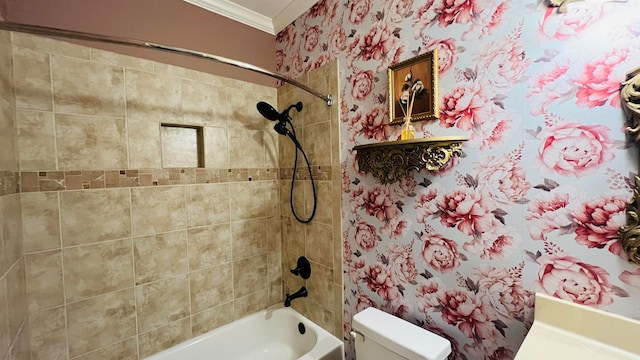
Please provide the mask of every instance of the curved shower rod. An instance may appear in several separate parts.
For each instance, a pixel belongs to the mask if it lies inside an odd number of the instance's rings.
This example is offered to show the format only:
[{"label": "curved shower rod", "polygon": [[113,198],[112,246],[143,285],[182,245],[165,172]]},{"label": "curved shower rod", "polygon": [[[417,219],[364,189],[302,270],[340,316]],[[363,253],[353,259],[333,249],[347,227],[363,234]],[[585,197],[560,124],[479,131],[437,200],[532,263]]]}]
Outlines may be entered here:
[{"label": "curved shower rod", "polygon": [[287,77],[244,62],[202,52],[132,39],[108,36],[62,29],[35,25],[31,25],[2,21],[0,21],[0,30],[4,30],[34,34],[34,35],[53,36],[81,40],[93,41],[113,44],[152,49],[180,54],[208,60],[233,66],[265,75],[290,84],[324,100],[328,106],[332,105],[333,101],[331,96],[322,94],[302,83]]}]

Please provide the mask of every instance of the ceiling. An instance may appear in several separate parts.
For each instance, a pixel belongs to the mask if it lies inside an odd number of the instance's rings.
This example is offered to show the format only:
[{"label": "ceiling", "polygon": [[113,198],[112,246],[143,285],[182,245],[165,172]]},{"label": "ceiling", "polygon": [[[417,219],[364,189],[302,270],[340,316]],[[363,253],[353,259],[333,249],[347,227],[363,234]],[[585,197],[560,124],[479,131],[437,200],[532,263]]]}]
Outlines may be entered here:
[{"label": "ceiling", "polygon": [[314,5],[319,0],[183,0],[187,2],[239,22],[274,35],[284,28]]}]

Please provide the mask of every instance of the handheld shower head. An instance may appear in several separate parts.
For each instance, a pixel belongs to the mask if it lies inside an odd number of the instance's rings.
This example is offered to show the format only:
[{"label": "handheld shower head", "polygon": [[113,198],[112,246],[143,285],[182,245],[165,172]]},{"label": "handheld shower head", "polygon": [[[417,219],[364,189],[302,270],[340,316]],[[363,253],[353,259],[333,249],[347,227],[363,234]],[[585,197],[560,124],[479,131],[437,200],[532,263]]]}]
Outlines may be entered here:
[{"label": "handheld shower head", "polygon": [[275,108],[269,104],[261,101],[257,105],[257,109],[260,113],[263,116],[267,119],[272,121],[279,120],[281,115],[282,114],[279,114]]},{"label": "handheld shower head", "polygon": [[298,102],[295,104],[291,105],[285,110],[280,114],[274,107],[269,104],[262,101],[257,104],[257,109],[260,113],[263,116],[267,119],[273,121],[290,121],[289,111],[294,108],[299,112],[302,110],[303,106],[302,102]]}]

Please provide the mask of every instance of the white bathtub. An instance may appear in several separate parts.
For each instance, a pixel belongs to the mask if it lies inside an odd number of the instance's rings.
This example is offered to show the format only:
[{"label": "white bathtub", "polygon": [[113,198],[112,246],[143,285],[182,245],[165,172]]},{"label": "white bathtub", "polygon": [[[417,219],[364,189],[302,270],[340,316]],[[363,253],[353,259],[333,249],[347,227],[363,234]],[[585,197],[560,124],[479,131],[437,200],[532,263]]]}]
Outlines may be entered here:
[{"label": "white bathtub", "polygon": [[[343,342],[315,324],[291,308],[285,308],[280,305],[259,312],[238,320],[180,344],[145,359],[148,360],[284,360],[344,360]],[[305,333],[301,334],[299,330],[299,324],[303,324]]]}]

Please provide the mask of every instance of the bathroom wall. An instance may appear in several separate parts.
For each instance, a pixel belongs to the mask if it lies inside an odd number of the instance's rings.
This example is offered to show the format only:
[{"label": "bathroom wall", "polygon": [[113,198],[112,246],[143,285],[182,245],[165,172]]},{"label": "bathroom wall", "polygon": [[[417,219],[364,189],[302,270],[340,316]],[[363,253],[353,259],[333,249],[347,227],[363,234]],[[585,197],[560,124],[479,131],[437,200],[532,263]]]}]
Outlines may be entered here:
[{"label": "bathroom wall", "polygon": [[[15,338],[17,314],[29,315],[31,359],[139,359],[282,300],[281,230],[277,135],[254,108],[259,99],[276,104],[276,89],[35,36],[12,33],[12,47],[17,133],[17,156],[21,179],[21,197],[4,196],[1,201],[21,203],[24,256],[2,279],[10,284],[18,271],[24,272],[26,300],[10,288],[11,339]],[[160,123],[203,126],[205,168],[162,168],[166,155],[161,150]],[[3,212],[5,224],[21,214],[12,212],[8,218]]]},{"label": "bathroom wall", "polygon": [[[277,71],[295,78],[334,60],[339,60],[341,102],[340,151],[342,172],[345,287],[344,314],[345,336],[354,313],[372,305],[450,338],[456,359],[513,359],[532,319],[533,292],[540,292],[639,319],[640,268],[628,263],[616,239],[616,231],[624,222],[624,204],[631,195],[630,180],[637,170],[637,150],[625,147],[623,115],[617,95],[625,72],[640,65],[640,54],[637,48],[640,27],[637,2],[574,1],[561,12],[544,1],[442,1],[322,0],[277,36]],[[418,171],[398,183],[386,185],[358,169],[354,145],[398,139],[400,128],[389,126],[387,66],[439,48],[439,120],[416,123],[419,138],[434,135],[464,135],[470,139],[463,146],[464,155],[439,172]],[[354,358],[352,341],[347,338],[347,358]]]},{"label": "bathroom wall", "polygon": [[[334,103],[331,107],[323,100],[288,84],[278,88],[278,109],[284,109],[300,100],[303,104],[302,112],[291,109],[290,113],[296,132],[296,137],[302,146],[310,162],[317,195],[316,211],[312,221],[306,224],[298,222],[291,211],[290,198],[293,167],[295,160],[295,145],[286,138],[279,141],[281,177],[281,199],[283,239],[283,284],[285,293],[293,293],[303,286],[307,287],[309,294],[307,298],[294,300],[292,306],[310,319],[338,337],[342,337],[342,239],[340,218],[341,186],[339,152],[338,64],[334,61],[301,76],[298,80],[324,95],[332,95]],[[304,157],[299,151],[293,197],[295,211],[299,218],[308,220],[313,210],[313,189]],[[298,256],[306,256],[311,263],[312,273],[308,281],[294,276],[287,271],[295,268]]]},{"label": "bathroom wall", "polygon": [[13,78],[11,70],[11,44],[9,34],[5,32],[0,32],[0,210],[0,359],[6,359],[17,360],[28,359],[29,353],[29,329],[27,319],[24,258],[23,256],[20,196],[18,192],[19,177],[16,154],[16,142],[15,138],[16,130],[14,99],[12,90],[13,86]]},{"label": "bathroom wall", "polygon": [[[253,64],[271,71],[275,70],[275,61],[273,54],[275,36],[180,0],[174,1],[139,0],[134,2],[125,0],[100,1],[64,0],[53,2],[45,0],[5,0],[0,3],[0,10],[7,21],[51,27],[140,40],[205,52]],[[110,44],[69,41],[92,47],[207,72],[222,76],[269,86],[275,86],[274,79],[234,67],[190,57],[155,50],[135,48]],[[233,34],[233,36],[220,36],[220,34]]]}]

